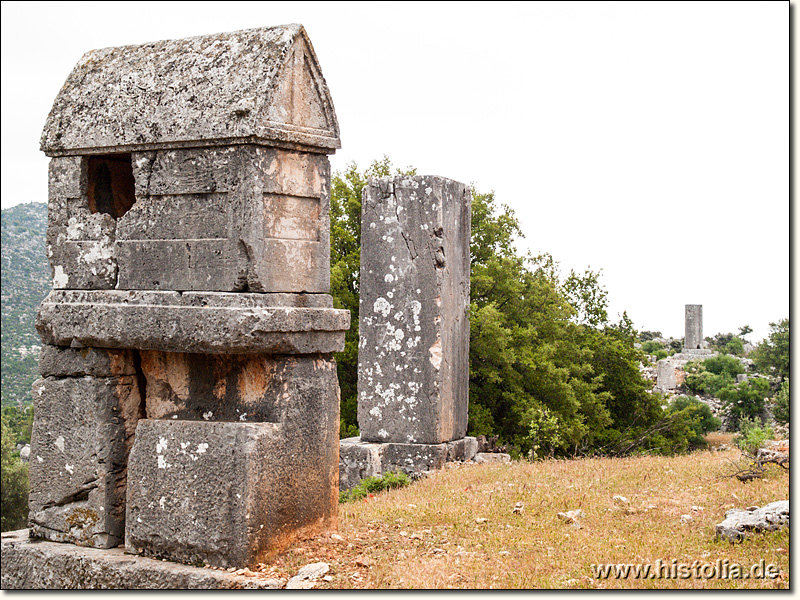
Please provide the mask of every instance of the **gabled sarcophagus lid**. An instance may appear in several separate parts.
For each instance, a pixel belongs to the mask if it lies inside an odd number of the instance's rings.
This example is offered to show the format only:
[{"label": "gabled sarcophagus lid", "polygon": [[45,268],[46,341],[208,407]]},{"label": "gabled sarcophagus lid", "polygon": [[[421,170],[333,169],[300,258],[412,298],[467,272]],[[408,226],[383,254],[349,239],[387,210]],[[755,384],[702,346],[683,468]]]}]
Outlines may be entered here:
[{"label": "gabled sarcophagus lid", "polygon": [[129,46],[114,47],[87,52],[73,70],[56,98],[42,134],[41,149],[49,156],[122,152],[138,150],[246,143],[285,147],[327,153],[341,147],[338,125],[331,98],[314,50],[303,27],[299,23]]}]

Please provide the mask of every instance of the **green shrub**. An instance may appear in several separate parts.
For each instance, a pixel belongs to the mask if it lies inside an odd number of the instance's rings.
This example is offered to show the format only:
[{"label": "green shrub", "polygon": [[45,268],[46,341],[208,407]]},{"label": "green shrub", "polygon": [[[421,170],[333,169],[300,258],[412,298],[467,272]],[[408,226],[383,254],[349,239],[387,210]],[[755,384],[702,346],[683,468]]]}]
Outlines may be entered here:
[{"label": "green shrub", "polygon": [[721,425],[721,420],[715,417],[708,405],[695,398],[684,396],[677,396],[672,401],[667,410],[668,414],[673,414],[682,412],[689,428],[688,440],[693,447],[704,447],[706,443],[703,436],[709,432],[717,430]]},{"label": "green shrub", "polygon": [[760,418],[756,417],[752,419],[745,417],[739,421],[739,433],[734,438],[734,442],[743,452],[751,455],[755,455],[759,448],[763,447],[764,443],[768,440],[772,439],[774,432],[770,426],[761,422]]},{"label": "green shrub", "polygon": [[660,343],[655,341],[649,340],[651,341],[646,341],[641,345],[641,349],[647,354],[655,354],[658,350],[663,350],[664,346]]},{"label": "green shrub", "polygon": [[790,419],[790,395],[789,380],[787,377],[783,382],[773,400],[773,404],[772,409],[775,420],[782,425],[788,424]]},{"label": "green shrub", "polygon": [[667,358],[669,356],[668,355],[667,351],[662,349],[663,350],[657,350],[654,354],[656,361]]},{"label": "green shrub", "polygon": [[388,472],[380,476],[374,476],[368,477],[360,481],[359,484],[350,490],[346,490],[340,491],[339,498],[339,503],[343,503],[356,501],[367,498],[371,494],[386,490],[400,488],[408,485],[412,482],[409,476],[401,472]]},{"label": "green shrub", "polygon": [[701,363],[702,369],[718,375],[723,374],[727,374],[733,377],[738,374],[744,373],[745,369],[740,360],[732,356],[724,355],[710,357]]},{"label": "green shrub", "polygon": [[736,425],[742,419],[751,419],[757,417],[763,412],[765,405],[764,401],[769,394],[769,382],[764,378],[759,377],[749,379],[741,383],[729,385],[720,390],[717,395],[727,406],[729,412]]}]

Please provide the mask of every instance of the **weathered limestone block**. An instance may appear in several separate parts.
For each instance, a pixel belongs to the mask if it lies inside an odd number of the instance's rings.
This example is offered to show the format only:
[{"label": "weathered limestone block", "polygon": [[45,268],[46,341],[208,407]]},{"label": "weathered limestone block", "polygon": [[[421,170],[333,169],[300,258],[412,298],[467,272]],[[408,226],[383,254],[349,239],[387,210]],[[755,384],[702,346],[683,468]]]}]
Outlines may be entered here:
[{"label": "weathered limestone block", "polygon": [[[30,457],[30,474],[29,521],[33,535],[55,541],[64,541],[101,548],[113,547],[122,542],[124,537],[125,492],[127,459],[136,423],[142,408],[137,378],[131,375],[105,376],[47,377],[34,383],[35,414]],[[109,358],[110,372],[130,372],[131,364],[121,366],[117,356]],[[91,370],[78,367],[77,372]]]},{"label": "weathered limestone block", "polygon": [[168,419],[247,422],[284,422],[290,401],[298,395],[298,388],[313,388],[317,383],[318,371],[313,360],[305,357],[300,359],[295,355],[272,355],[254,354],[242,355],[169,353],[152,350],[140,350],[142,371],[146,381],[146,416],[150,419]]},{"label": "weathered limestone block", "polygon": [[119,266],[119,289],[238,291],[323,293],[329,291],[329,191],[330,167],[326,156],[251,145],[238,145],[218,148],[178,149],[133,154],[137,201],[118,222],[116,242]]},{"label": "weathered limestone block", "polygon": [[[315,534],[336,526],[338,503],[338,467],[339,393],[335,361],[329,356],[286,357],[283,367],[277,367],[272,377],[284,379],[270,384],[282,391],[278,398],[281,422],[206,421],[192,413],[193,402],[203,402],[202,398],[189,397],[182,419],[140,420],[129,462],[126,544],[131,551],[191,563],[203,560],[219,566],[250,566],[277,552],[299,536]],[[242,395],[247,392],[247,385],[238,388]],[[217,404],[215,409],[235,413]],[[148,395],[152,376],[148,376]],[[143,370],[148,365],[143,356]]]},{"label": "weathered limestone block", "polygon": [[335,527],[337,522],[338,451],[332,461],[326,439],[317,439],[313,449],[288,438],[281,424],[142,420],[139,424],[129,466],[128,506],[126,544],[129,551],[193,564],[204,561],[223,567],[253,565],[278,552],[300,536],[313,535]]},{"label": "weathered limestone block", "polygon": [[[169,352],[240,353],[325,354],[344,350],[344,334],[349,327],[349,311],[318,306],[331,302],[330,297],[312,300],[310,295],[266,294],[233,294],[121,291],[114,290],[96,291],[54,290],[45,299],[39,309],[36,326],[44,343],[61,346],[154,349]],[[287,302],[292,298],[296,299],[295,306],[273,306],[272,302]]]},{"label": "weathered limestone block", "polygon": [[363,479],[373,476],[378,476],[382,474],[381,466],[382,452],[382,444],[361,442],[361,437],[353,437],[340,440],[339,449],[340,456],[339,471],[339,490],[350,490]]},{"label": "weathered limestone block", "polygon": [[443,468],[447,458],[448,449],[446,444],[409,444],[387,443],[382,444],[383,448],[381,465],[383,473],[393,471],[397,472],[401,471],[409,475]]},{"label": "weathered limestone block", "polygon": [[44,590],[101,589],[118,590],[147,589],[178,590],[195,589],[280,589],[284,585],[279,579],[250,577],[227,572],[180,564],[127,554],[123,548],[99,549],[29,539],[29,530],[2,533],[2,570],[0,574],[0,586],[5,590]]},{"label": "weathered limestone block", "polygon": [[467,423],[469,328],[468,318],[469,288],[470,191],[464,184],[438,177],[415,176],[371,180],[364,193],[362,213],[362,244],[361,289],[358,421],[363,441],[422,444],[437,444],[465,437]]},{"label": "weathered limestone block", "polygon": [[39,373],[44,377],[52,376],[59,377],[81,377],[85,376],[112,377],[136,374],[133,351],[90,348],[73,348],[54,346],[46,344],[41,347],[39,362]]},{"label": "weathered limestone block", "polygon": [[788,499],[771,503],[760,508],[755,507],[751,510],[735,509],[728,510],[725,514],[725,519],[720,523],[716,525],[716,537],[733,542],[741,541],[750,534],[776,530],[789,526],[789,517],[790,507]]},{"label": "weathered limestone block", "polygon": [[388,472],[403,472],[410,475],[442,468],[446,461],[468,462],[476,456],[478,443],[475,437],[467,437],[451,442],[439,444],[417,444],[375,443],[362,441],[359,436],[340,440],[339,489],[344,490],[352,489],[365,477],[378,476]]},{"label": "weathered limestone block", "polygon": [[447,443],[447,462],[464,462],[472,460],[476,455],[478,448],[478,440],[474,437],[469,436]]}]

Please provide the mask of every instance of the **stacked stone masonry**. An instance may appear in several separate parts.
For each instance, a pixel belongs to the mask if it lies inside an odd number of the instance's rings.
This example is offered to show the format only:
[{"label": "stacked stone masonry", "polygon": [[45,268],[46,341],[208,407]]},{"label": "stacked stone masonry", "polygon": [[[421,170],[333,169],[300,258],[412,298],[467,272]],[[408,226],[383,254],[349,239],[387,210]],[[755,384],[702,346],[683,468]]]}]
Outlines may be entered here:
[{"label": "stacked stone masonry", "polygon": [[337,526],[339,393],[333,352],[342,351],[350,313],[333,308],[329,290],[329,164],[327,156],[340,146],[336,115],[312,45],[300,25],[289,25],[88,52],[80,61],[57,97],[42,135],[42,149],[50,158],[47,247],[55,288],[42,304],[36,324],[44,343],[40,359],[41,378],[34,385],[35,416],[31,460],[30,528],[31,536],[103,549],[125,544],[128,551],[185,562],[233,566],[251,565],[282,549],[294,539]]}]

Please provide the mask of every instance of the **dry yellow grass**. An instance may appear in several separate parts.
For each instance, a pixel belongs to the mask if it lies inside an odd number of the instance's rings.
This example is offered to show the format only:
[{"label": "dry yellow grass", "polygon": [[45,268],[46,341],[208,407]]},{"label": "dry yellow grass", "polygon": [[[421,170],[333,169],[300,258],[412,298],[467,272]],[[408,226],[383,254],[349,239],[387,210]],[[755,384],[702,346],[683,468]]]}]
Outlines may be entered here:
[{"label": "dry yellow grass", "polygon": [[[377,494],[366,502],[340,505],[339,539],[326,536],[307,541],[278,558],[270,570],[287,577],[309,562],[324,561],[331,565],[331,581],[319,583],[324,588],[786,588],[789,584],[789,530],[759,535],[737,545],[715,540],[714,527],[730,508],[765,504],[789,497],[789,472],[772,467],[764,479],[745,484],[733,479],[718,479],[739,456],[735,450],[714,452],[706,451],[679,457],[649,457],[617,459],[551,460],[537,463],[517,462],[510,465],[468,465],[447,469],[403,489]],[[781,569],[780,578],[763,580],[685,579],[594,579],[592,563],[656,563],[657,559],[668,565],[674,559],[683,563],[714,563],[719,559],[749,567],[763,559]],[[559,519],[556,513],[578,509],[585,513],[578,528]],[[612,499],[616,494],[626,497],[629,503]],[[514,513],[514,506],[523,503],[522,513]],[[681,515],[692,516],[682,524]]]}]

